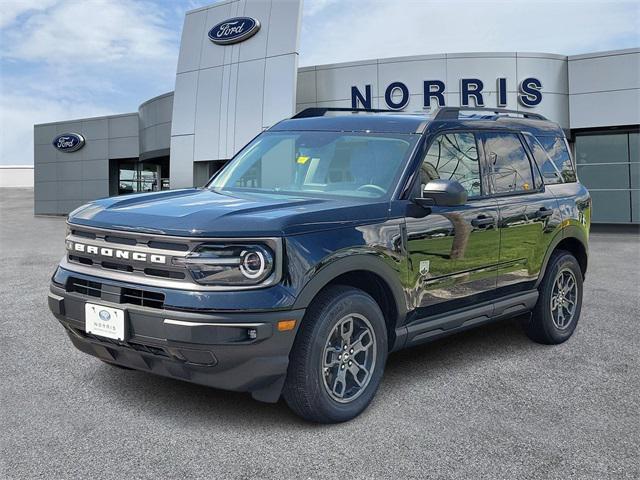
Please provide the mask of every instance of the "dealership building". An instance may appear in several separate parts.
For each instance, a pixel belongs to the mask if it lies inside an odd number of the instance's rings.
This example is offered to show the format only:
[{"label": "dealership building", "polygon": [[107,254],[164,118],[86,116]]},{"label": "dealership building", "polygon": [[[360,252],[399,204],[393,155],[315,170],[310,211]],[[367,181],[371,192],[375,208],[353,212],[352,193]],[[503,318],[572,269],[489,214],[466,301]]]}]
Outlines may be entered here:
[{"label": "dealership building", "polygon": [[209,177],[259,132],[307,107],[351,107],[395,110],[428,114],[439,106],[483,106],[539,113],[563,126],[572,147],[580,179],[593,193],[593,222],[627,224],[640,222],[640,48],[568,56],[552,53],[506,52],[478,53],[447,53],[356,61],[347,63],[298,67],[302,0],[230,0],[186,13],[176,73],[175,91],[147,100],[131,113],[84,119],[62,119],[58,122],[35,125],[34,184],[35,214],[66,214],[83,203],[106,196],[204,185]]}]

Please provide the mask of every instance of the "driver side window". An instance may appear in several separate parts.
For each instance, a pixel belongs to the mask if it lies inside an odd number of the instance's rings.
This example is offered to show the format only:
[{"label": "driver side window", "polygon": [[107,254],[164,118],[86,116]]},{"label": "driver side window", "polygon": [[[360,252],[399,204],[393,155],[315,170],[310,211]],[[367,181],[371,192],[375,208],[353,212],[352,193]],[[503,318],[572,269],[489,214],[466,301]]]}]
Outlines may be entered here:
[{"label": "driver side window", "polygon": [[442,134],[435,138],[429,149],[421,166],[421,183],[422,187],[433,179],[456,180],[466,189],[469,197],[481,196],[481,184],[479,166],[479,158],[476,138],[475,134],[467,132],[458,132]]}]

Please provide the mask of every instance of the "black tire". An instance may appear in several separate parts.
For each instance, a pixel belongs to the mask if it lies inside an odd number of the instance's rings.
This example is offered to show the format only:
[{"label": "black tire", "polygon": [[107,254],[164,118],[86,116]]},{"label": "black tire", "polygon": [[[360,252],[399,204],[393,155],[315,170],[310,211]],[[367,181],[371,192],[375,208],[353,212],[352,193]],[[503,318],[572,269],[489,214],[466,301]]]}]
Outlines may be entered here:
[{"label": "black tire", "polygon": [[[290,362],[283,395],[288,405],[296,414],[309,421],[321,423],[336,423],[350,420],[365,410],[375,395],[382,377],[388,352],[387,330],[383,314],[379,306],[371,296],[356,288],[338,285],[322,290],[308,308],[290,354]],[[357,328],[361,338],[368,338],[367,331],[373,334],[372,343],[358,360],[357,365],[373,358],[374,362],[366,375],[361,376],[362,388],[356,384],[356,378],[361,372],[357,366],[344,369],[342,387],[335,381],[343,362],[348,362],[344,356],[338,361],[338,349],[344,348],[344,336],[335,336],[348,322],[351,315],[351,331],[354,336]],[[337,367],[325,368],[323,364],[323,356],[339,363]],[[340,394],[339,389],[344,396],[341,401],[332,397]],[[331,346],[337,341],[341,342],[342,347]],[[336,387],[330,392],[329,382]],[[353,367],[357,370],[356,376],[351,373]],[[357,352],[350,358],[355,362]],[[358,342],[350,342],[352,347]],[[368,324],[362,322],[363,317]],[[351,387],[346,387],[350,381]]]},{"label": "black tire", "polygon": [[[526,324],[525,329],[527,334],[533,341],[543,344],[561,344],[571,337],[577,325],[580,316],[583,294],[583,278],[581,269],[577,260],[571,253],[564,251],[558,251],[553,253],[550,259],[543,279],[538,288],[539,292],[539,297],[530,319]],[[561,273],[568,278],[574,278],[576,288],[574,301],[575,307],[569,320],[563,319],[566,324],[562,326],[563,322],[558,320],[558,315],[552,314],[554,291],[555,285]],[[562,312],[568,312],[565,308]]]}]

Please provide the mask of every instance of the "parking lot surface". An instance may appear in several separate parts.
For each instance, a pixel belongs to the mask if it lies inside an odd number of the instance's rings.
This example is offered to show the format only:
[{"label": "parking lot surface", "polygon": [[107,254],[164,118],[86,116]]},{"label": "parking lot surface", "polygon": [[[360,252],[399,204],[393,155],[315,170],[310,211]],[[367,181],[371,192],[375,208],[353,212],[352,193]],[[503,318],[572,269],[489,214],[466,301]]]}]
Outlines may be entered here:
[{"label": "parking lot surface", "polygon": [[64,218],[33,217],[33,191],[0,188],[0,279],[0,478],[285,478],[431,478],[572,479],[639,478],[640,394],[640,237],[633,233],[593,233],[581,321],[573,337],[561,346],[541,346],[526,339],[516,318],[391,355],[377,398],[362,416],[344,425],[321,426],[305,423],[293,415],[284,404],[259,404],[246,394],[224,392],[138,372],[117,369],[76,351],[46,305],[49,278],[64,252]]}]

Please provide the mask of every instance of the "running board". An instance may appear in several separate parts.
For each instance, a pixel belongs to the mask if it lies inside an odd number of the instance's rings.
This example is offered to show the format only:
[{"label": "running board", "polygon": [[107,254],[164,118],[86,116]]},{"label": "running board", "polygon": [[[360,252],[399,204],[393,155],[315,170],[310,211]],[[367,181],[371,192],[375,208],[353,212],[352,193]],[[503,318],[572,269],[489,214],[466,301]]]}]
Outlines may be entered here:
[{"label": "running board", "polygon": [[407,347],[427,342],[500,319],[510,317],[531,311],[536,304],[539,294],[537,290],[533,290],[508,297],[458,312],[448,313],[416,320],[406,327],[406,341],[403,347]]}]

